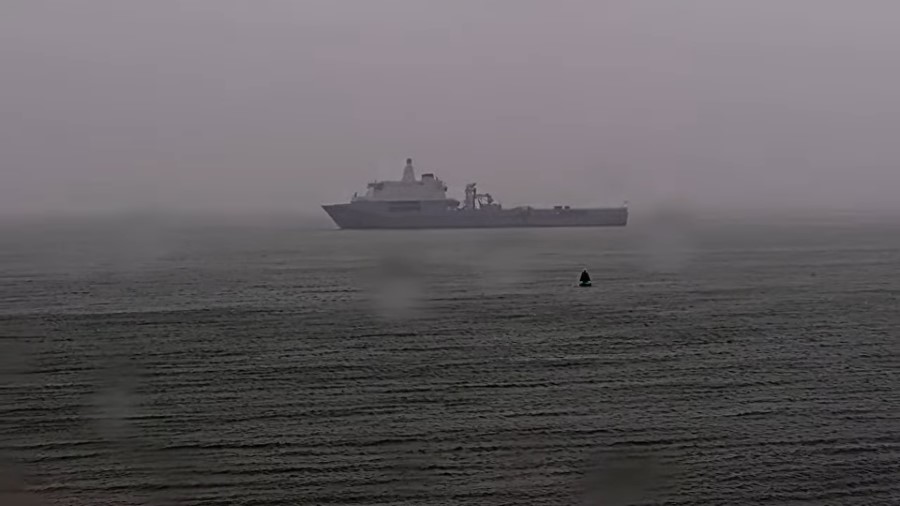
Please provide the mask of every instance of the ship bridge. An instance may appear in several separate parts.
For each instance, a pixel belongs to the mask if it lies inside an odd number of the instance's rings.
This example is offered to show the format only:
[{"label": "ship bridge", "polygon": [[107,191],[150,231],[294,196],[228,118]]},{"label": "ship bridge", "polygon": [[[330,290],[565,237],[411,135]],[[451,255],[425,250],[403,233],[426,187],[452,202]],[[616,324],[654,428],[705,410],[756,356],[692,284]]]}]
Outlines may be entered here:
[{"label": "ship bridge", "polygon": [[448,187],[432,173],[424,173],[418,181],[415,176],[415,172],[411,159],[407,159],[402,178],[398,181],[394,180],[376,181],[368,184],[366,195],[360,196],[355,195],[353,201],[443,201],[447,200],[446,192]]}]

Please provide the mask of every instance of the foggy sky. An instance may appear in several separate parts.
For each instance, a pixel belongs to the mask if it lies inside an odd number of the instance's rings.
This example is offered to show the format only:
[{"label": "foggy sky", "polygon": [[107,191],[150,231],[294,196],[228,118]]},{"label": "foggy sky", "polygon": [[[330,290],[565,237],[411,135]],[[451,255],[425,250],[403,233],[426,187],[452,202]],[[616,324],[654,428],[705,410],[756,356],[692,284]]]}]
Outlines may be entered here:
[{"label": "foggy sky", "polygon": [[317,214],[319,204],[344,201],[375,178],[399,178],[405,157],[413,157],[420,172],[437,172],[458,199],[465,183],[474,181],[506,205],[551,204],[595,205],[629,200],[633,208],[671,202],[744,207],[782,206],[897,207],[900,184],[900,4],[895,0],[683,0],[675,1],[597,0],[172,0],[150,1],[92,0],[4,0],[0,6],[0,213],[179,209],[226,210],[277,209]]}]

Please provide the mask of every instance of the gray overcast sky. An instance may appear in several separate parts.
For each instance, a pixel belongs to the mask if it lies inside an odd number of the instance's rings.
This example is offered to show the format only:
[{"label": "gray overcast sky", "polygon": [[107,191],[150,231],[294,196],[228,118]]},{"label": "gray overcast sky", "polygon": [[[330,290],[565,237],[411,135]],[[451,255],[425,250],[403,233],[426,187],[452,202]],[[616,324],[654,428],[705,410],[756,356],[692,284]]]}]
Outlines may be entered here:
[{"label": "gray overcast sky", "polygon": [[671,201],[744,206],[795,205],[898,206],[900,185],[900,2],[893,0],[617,0],[320,0],[4,0],[0,6],[0,212],[139,209],[287,209],[315,213],[321,203],[343,201],[373,178],[399,178],[404,157],[413,156],[420,171],[435,171],[459,198],[465,182],[476,181],[506,205],[566,203],[588,205],[630,200],[633,207]]}]

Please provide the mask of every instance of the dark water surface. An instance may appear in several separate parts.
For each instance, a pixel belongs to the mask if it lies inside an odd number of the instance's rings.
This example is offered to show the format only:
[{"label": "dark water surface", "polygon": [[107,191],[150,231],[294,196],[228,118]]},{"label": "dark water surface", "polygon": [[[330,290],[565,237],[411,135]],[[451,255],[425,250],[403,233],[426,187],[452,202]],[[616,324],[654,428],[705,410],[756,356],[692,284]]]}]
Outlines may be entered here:
[{"label": "dark water surface", "polygon": [[[218,225],[127,221],[4,226],[0,239],[0,453],[10,474],[45,504],[269,504],[396,505],[749,504],[799,505],[900,503],[900,226],[876,221],[762,224],[636,223],[626,229],[380,232],[305,230],[280,223]],[[581,268],[588,268],[596,284],[590,290],[575,287]]]}]

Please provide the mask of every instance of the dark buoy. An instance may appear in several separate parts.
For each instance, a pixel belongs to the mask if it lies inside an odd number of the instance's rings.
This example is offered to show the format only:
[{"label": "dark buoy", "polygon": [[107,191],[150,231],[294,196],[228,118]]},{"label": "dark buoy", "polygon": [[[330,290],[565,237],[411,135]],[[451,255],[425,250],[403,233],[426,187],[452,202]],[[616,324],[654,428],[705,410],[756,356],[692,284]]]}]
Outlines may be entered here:
[{"label": "dark buoy", "polygon": [[590,287],[591,285],[591,280],[589,275],[587,271],[583,270],[580,277],[579,286],[584,287]]}]

